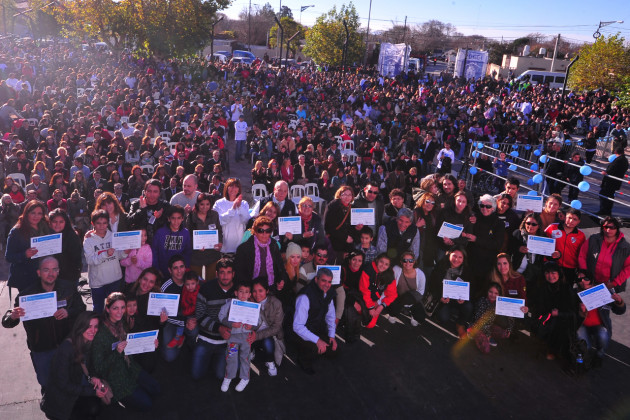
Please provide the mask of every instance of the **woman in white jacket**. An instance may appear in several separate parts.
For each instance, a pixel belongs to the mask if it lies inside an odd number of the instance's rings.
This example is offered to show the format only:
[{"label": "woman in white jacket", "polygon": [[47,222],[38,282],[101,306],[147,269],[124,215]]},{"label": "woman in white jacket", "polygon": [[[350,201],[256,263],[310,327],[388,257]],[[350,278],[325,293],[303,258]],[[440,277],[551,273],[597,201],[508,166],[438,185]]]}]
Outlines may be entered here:
[{"label": "woman in white jacket", "polygon": [[416,326],[427,317],[422,304],[422,298],[425,292],[426,278],[424,274],[420,269],[416,267],[416,258],[412,252],[407,251],[402,253],[399,265],[394,266],[393,268],[398,294],[398,298],[388,307],[390,316],[396,316],[405,308],[409,309],[411,316],[411,325]]},{"label": "woman in white jacket", "polygon": [[218,200],[214,205],[214,210],[219,214],[219,218],[223,231],[223,243],[222,252],[227,253],[235,253],[237,247],[241,242],[245,230],[246,224],[250,217],[248,203],[243,200],[241,183],[239,179],[231,178],[226,182],[224,189],[224,198]]}]

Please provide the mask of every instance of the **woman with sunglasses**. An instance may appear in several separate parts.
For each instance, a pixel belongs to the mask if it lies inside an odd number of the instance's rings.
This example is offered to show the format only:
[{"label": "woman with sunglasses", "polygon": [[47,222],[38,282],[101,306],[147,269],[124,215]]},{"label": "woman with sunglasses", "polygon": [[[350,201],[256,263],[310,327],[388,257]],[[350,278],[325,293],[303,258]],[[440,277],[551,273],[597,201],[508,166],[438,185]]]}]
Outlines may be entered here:
[{"label": "woman with sunglasses", "polygon": [[352,189],[348,186],[343,186],[336,191],[335,199],[328,204],[324,219],[324,225],[325,231],[332,245],[334,251],[344,254],[354,249],[354,243],[359,231],[352,226],[350,216],[353,198],[353,194]]},{"label": "woman with sunglasses", "polygon": [[428,276],[435,264],[437,243],[436,228],[436,196],[432,193],[428,192],[423,194],[417,202],[414,212],[416,219],[416,225],[422,238],[421,243],[422,259],[419,264]]},{"label": "woman with sunglasses", "polygon": [[251,229],[252,236],[236,248],[235,265],[236,280],[241,281],[258,277],[267,277],[269,286],[276,284],[277,289],[280,290],[285,286],[285,269],[280,249],[276,241],[271,239],[274,230],[273,223],[268,217],[260,216],[255,220]]},{"label": "woman with sunglasses", "polygon": [[539,217],[534,213],[527,213],[523,219],[518,230],[514,231],[513,236],[509,239],[508,250],[508,254],[512,255],[511,262],[515,271],[523,275],[528,285],[532,284],[542,276],[542,265],[544,261],[544,256],[537,254],[533,254],[528,251],[527,244],[529,235],[543,236],[544,234],[541,228],[541,222]]},{"label": "woman with sunglasses", "polygon": [[579,257],[579,267],[582,269],[587,269],[591,277],[597,284],[601,283],[605,283],[606,287],[610,289],[614,287],[618,292],[625,291],[626,287],[626,282],[630,275],[630,245],[626,240],[623,233],[620,230],[621,226],[618,219],[608,216],[603,219],[599,233],[591,235],[589,238],[582,246]]},{"label": "woman with sunglasses", "polygon": [[400,264],[393,267],[394,274],[398,296],[394,302],[389,306],[389,315],[396,316],[405,308],[409,308],[411,317],[410,322],[412,326],[417,326],[427,317],[422,303],[422,299],[425,290],[426,278],[422,270],[416,267],[416,257],[412,252],[406,251],[401,254]]}]

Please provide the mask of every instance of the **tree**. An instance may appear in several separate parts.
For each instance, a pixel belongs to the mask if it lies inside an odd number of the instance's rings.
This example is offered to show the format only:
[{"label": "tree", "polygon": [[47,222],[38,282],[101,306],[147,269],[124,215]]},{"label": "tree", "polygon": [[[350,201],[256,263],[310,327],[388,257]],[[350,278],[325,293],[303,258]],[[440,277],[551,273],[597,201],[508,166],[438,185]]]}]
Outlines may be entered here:
[{"label": "tree", "polygon": [[289,7],[285,6],[282,6],[280,12],[279,17],[281,18],[286,17],[291,19],[295,19],[293,17],[292,11]]},{"label": "tree", "polygon": [[360,23],[358,14],[355,7],[352,2],[347,6],[343,4],[338,12],[335,6],[328,13],[318,17],[315,24],[308,32],[306,39],[306,45],[304,52],[311,57],[318,63],[324,63],[332,65],[340,65],[342,61],[343,50],[346,37],[343,20],[346,19],[350,36],[347,51],[347,55],[346,64],[362,61],[365,49],[365,45],[362,36],[359,32]]},{"label": "tree", "polygon": [[[307,31],[307,28],[301,25],[290,17],[282,17],[280,20],[284,31],[283,38],[283,51],[286,51],[288,47],[291,56],[295,56],[297,52],[298,41],[304,39]],[[272,48],[276,48],[278,45],[280,33],[277,23],[270,28],[269,43]],[[300,34],[287,46],[288,39],[300,30]]]},{"label": "tree", "polygon": [[613,104],[616,106],[625,109],[630,109],[630,76],[626,76],[618,92],[618,100]]},{"label": "tree", "polygon": [[579,53],[580,57],[570,72],[568,83],[572,89],[583,90],[605,89],[615,91],[621,87],[624,81],[630,74],[630,52],[624,48],[625,39],[618,34],[606,37],[601,36],[592,44],[585,45],[581,48]]},{"label": "tree", "polygon": [[530,43],[530,39],[526,37],[522,37],[524,38],[519,38],[509,43],[503,43],[493,42],[488,45],[488,62],[491,63],[501,65],[503,59],[503,55],[517,55],[522,52],[522,48],[526,45]]},{"label": "tree", "polygon": [[[270,28],[274,25],[274,20],[275,14],[274,10],[270,4],[266,3],[263,7],[252,5],[251,17],[249,13],[248,7],[244,7],[239,15],[240,21],[235,22],[236,25],[240,34],[244,35],[243,39],[238,40],[242,42],[247,43],[249,37],[251,41],[252,45],[265,45]],[[251,28],[251,34],[249,34],[250,26]],[[251,26],[249,21],[251,18]]]}]

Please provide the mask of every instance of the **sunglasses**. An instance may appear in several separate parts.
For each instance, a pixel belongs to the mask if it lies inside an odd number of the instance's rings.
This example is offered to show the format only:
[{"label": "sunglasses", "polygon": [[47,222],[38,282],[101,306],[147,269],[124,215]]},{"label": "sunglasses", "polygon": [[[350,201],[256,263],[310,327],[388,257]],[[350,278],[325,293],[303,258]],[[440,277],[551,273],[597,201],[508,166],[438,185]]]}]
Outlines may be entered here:
[{"label": "sunglasses", "polygon": [[538,226],[538,223],[532,222],[526,222],[525,225],[530,226]]},{"label": "sunglasses", "polygon": [[402,262],[405,263],[412,263],[415,261],[412,259],[402,259]]},{"label": "sunglasses", "polygon": [[605,225],[607,226],[603,226],[601,227],[605,230],[617,230],[617,228],[613,225]]},{"label": "sunglasses", "polygon": [[326,258],[329,256],[326,254],[316,253],[316,256],[322,258]]},{"label": "sunglasses", "polygon": [[428,204],[434,205],[435,203],[435,201],[426,200],[425,203]]},{"label": "sunglasses", "polygon": [[266,229],[262,228],[258,228],[257,231],[257,233],[264,234],[271,234],[273,231],[273,229],[271,228]]},{"label": "sunglasses", "polygon": [[378,194],[379,191],[377,189],[376,191],[372,190],[368,190],[367,193],[370,194]]},{"label": "sunglasses", "polygon": [[578,281],[582,281],[591,282],[591,280],[587,277],[578,277]]},{"label": "sunglasses", "polygon": [[480,204],[479,207],[481,209],[492,209],[493,206],[492,205]]}]

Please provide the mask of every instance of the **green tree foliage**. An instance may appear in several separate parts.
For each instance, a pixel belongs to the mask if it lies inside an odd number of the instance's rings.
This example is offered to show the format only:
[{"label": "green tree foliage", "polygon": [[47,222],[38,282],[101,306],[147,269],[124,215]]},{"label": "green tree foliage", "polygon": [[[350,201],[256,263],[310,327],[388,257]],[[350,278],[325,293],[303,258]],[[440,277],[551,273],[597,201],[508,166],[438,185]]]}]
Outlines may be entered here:
[{"label": "green tree foliage", "polygon": [[573,67],[570,73],[568,83],[570,88],[580,90],[593,90],[598,88],[616,91],[620,88],[630,75],[630,52],[624,48],[625,39],[618,34],[605,37],[601,36],[592,44],[584,45],[579,51],[580,58]]},{"label": "green tree foliage", "polygon": [[58,19],[67,33],[72,35],[102,40],[115,48],[120,47],[125,42],[131,43],[139,52],[160,57],[181,56],[191,55],[205,46],[210,39],[211,33],[211,24],[217,11],[229,6],[229,0],[59,0],[56,7]]},{"label": "green tree foliage", "polygon": [[347,22],[348,28],[350,36],[347,51],[347,56],[346,63],[349,64],[362,61],[365,49],[362,35],[359,31],[360,24],[358,14],[355,7],[352,2],[348,6],[342,5],[338,12],[335,6],[328,13],[318,17],[315,24],[308,32],[306,39],[306,45],[304,52],[311,57],[318,63],[325,63],[331,65],[341,65],[344,45],[346,34],[343,23],[344,18]]},{"label": "green tree foliage", "polygon": [[[290,56],[294,56],[297,51],[297,47],[300,40],[304,39],[307,31],[307,28],[301,25],[290,17],[282,17],[280,21],[284,30],[283,39],[283,57],[285,56],[285,52],[287,48],[287,40],[298,31],[300,31],[300,33],[297,37],[293,39],[289,45]],[[271,48],[276,48],[280,39],[279,39],[283,32],[279,30],[277,23],[270,28],[269,45],[270,43]]]},{"label": "green tree foliage", "polygon": [[618,91],[618,99],[614,105],[625,109],[630,109],[630,76],[626,76]]},{"label": "green tree foliage", "polygon": [[292,11],[289,7],[285,6],[282,6],[280,12],[280,17],[282,18],[286,17],[292,19],[292,20],[294,19]]}]

